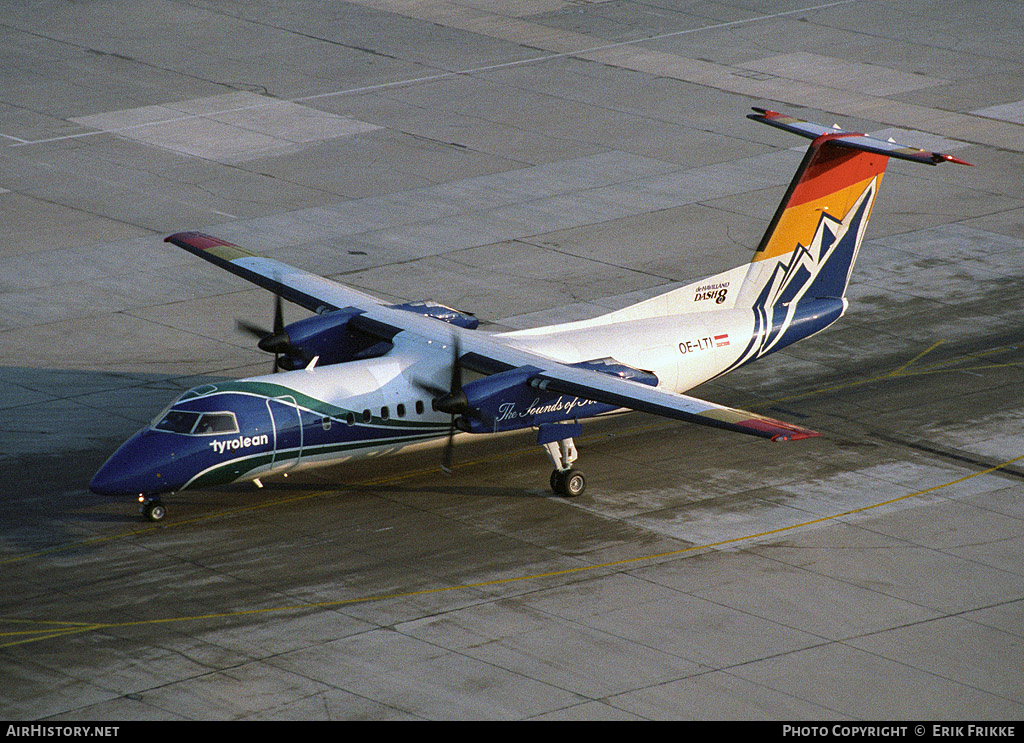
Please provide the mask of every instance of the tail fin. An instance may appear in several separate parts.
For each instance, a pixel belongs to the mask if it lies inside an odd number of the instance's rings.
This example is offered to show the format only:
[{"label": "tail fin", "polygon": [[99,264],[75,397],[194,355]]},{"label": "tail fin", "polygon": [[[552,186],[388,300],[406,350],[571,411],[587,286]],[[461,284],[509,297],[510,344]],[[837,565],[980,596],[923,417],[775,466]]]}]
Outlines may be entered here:
[{"label": "tail fin", "polygon": [[732,369],[817,332],[838,319],[846,309],[845,291],[889,157],[934,165],[946,161],[970,165],[953,156],[922,150],[805,121],[761,108],[747,117],[813,140],[750,263],[703,279],[652,298],[580,323],[594,325],[713,310],[753,309],[756,325],[752,340]]},{"label": "tail fin", "polygon": [[759,328],[740,363],[745,363],[819,331],[841,316],[846,308],[845,291],[889,157],[894,157],[933,165],[946,161],[968,164],[954,157],[913,148],[859,134],[826,127],[758,108],[748,118],[804,136],[813,140],[749,266],[735,306],[754,308]]}]

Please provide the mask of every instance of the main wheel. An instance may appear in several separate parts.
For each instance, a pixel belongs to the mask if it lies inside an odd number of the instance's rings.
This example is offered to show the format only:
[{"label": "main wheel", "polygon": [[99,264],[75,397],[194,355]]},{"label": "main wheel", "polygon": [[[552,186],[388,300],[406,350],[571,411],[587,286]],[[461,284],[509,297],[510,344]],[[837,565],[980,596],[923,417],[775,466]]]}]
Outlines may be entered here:
[{"label": "main wheel", "polygon": [[145,501],[142,506],[142,514],[148,521],[157,522],[163,519],[166,514],[166,508],[159,499],[155,499]]},{"label": "main wheel", "polygon": [[552,473],[551,480],[552,489],[554,492],[567,497],[576,497],[582,494],[586,487],[586,479],[582,472],[572,469],[561,472],[556,470]]}]

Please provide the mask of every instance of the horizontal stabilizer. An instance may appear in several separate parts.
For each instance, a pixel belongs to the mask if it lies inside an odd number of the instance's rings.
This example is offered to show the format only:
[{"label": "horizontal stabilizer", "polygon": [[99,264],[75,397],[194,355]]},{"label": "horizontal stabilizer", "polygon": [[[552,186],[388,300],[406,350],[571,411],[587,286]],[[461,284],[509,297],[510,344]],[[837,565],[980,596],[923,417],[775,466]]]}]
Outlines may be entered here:
[{"label": "horizontal stabilizer", "polygon": [[836,127],[831,128],[815,123],[801,120],[794,117],[765,109],[755,108],[756,114],[749,114],[747,118],[812,139],[827,135],[835,145],[901,159],[935,165],[941,162],[950,162],[966,165],[971,164],[951,155],[923,150],[876,138],[863,134],[845,131]]}]

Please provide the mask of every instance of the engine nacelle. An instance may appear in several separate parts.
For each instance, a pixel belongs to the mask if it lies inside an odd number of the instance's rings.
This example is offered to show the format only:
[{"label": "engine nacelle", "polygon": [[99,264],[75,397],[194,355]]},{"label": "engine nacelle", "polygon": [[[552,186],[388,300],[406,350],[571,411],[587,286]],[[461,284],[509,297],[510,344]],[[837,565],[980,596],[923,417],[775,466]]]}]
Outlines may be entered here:
[{"label": "engine nacelle", "polygon": [[[281,368],[288,370],[304,367],[313,357],[318,356],[321,365],[338,363],[381,356],[389,352],[394,347],[391,342],[353,326],[352,319],[362,314],[361,310],[353,308],[344,308],[294,322],[284,327],[288,343],[294,350],[284,350],[278,362]],[[470,314],[456,310],[434,302],[414,302],[388,306],[392,308],[416,313],[467,329],[475,329],[479,324],[477,318]]]},{"label": "engine nacelle", "polygon": [[312,357],[319,356],[319,364],[324,365],[380,356],[391,350],[394,344],[370,335],[351,329],[348,322],[362,311],[354,309],[342,309],[290,323],[285,330],[291,345],[302,350],[304,357],[286,354],[281,357],[278,366],[287,370],[304,367]]},{"label": "engine nacelle", "polygon": [[390,307],[420,314],[466,329],[476,329],[479,324],[478,319],[470,313],[460,311],[432,301],[422,301],[391,305]]}]

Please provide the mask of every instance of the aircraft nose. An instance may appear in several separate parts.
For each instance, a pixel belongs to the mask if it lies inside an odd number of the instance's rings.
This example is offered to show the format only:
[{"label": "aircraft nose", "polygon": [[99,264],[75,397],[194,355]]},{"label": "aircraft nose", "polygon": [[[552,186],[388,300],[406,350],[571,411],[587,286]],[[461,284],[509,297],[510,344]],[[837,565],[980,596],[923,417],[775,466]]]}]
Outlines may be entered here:
[{"label": "aircraft nose", "polygon": [[90,482],[89,489],[94,493],[102,495],[117,495],[135,492],[129,487],[132,480],[130,474],[125,472],[119,462],[115,462],[113,456],[95,474]]},{"label": "aircraft nose", "polygon": [[89,488],[93,493],[104,495],[134,495],[159,492],[167,489],[163,485],[161,476],[152,471],[151,458],[147,455],[147,446],[144,432],[140,432],[127,441],[108,459],[91,480]]}]

